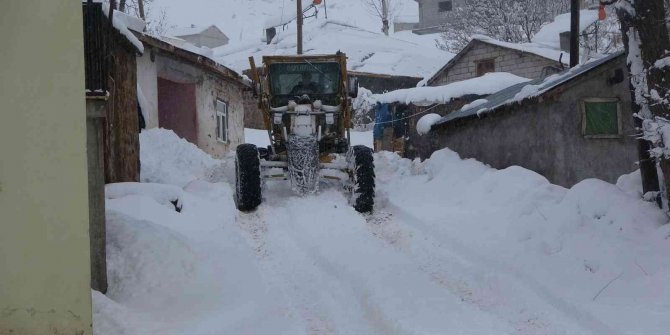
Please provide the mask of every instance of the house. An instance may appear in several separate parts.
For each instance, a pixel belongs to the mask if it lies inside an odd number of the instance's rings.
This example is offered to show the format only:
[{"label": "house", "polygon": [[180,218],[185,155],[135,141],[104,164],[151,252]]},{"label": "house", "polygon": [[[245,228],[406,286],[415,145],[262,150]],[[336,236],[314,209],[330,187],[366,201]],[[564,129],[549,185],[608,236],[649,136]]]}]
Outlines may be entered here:
[{"label": "house", "polygon": [[376,151],[384,150],[397,152],[407,158],[427,158],[432,153],[426,148],[430,148],[430,143],[426,142],[426,137],[418,134],[416,130],[417,121],[425,114],[435,114],[443,116],[460,109],[464,106],[510,86],[524,82],[528,82],[530,79],[519,77],[512,74],[496,72],[498,73],[488,73],[482,76],[441,86],[429,87],[418,87],[397,90],[375,95],[371,98],[378,104],[375,112],[374,145]]},{"label": "house", "polygon": [[519,44],[500,41],[481,35],[476,35],[461,51],[427,80],[427,86],[433,86],[442,85],[477,77],[489,72],[506,72],[525,78],[536,79],[560,72],[569,61],[569,55],[561,50],[535,43],[525,43]]},{"label": "house", "polygon": [[177,38],[199,47],[215,48],[220,46],[227,45],[230,39],[215,25],[204,26],[200,27],[192,24],[190,27],[178,28],[173,29],[167,34],[171,37]]},{"label": "house", "polygon": [[471,0],[414,0],[418,2],[419,8],[419,22],[413,31],[416,34],[430,34],[442,32],[442,25],[456,14],[457,16],[456,9]]},{"label": "house", "polygon": [[636,130],[634,126],[626,58],[623,53],[617,53],[576,67],[554,76],[516,85],[486,97],[482,104],[448,114],[432,125],[429,133],[432,150],[448,147],[460,154],[464,158],[473,158],[499,169],[517,165],[530,169],[544,176],[553,183],[569,188],[585,178],[596,178],[615,183],[618,176],[636,170],[637,154]]},{"label": "house", "polygon": [[4,46],[0,55],[0,97],[3,119],[0,125],[0,192],[0,303],[0,334],[92,334],[92,316],[90,274],[86,136],[84,45],[82,30],[82,4],[75,1],[18,1],[4,4],[0,29]]},{"label": "house", "polygon": [[214,157],[220,158],[243,141],[244,116],[243,93],[249,87],[239,74],[204,55],[181,48],[153,36],[137,33],[145,48],[145,54],[137,60],[138,83],[141,105],[147,128],[161,127],[173,130],[176,134],[194,144]]}]

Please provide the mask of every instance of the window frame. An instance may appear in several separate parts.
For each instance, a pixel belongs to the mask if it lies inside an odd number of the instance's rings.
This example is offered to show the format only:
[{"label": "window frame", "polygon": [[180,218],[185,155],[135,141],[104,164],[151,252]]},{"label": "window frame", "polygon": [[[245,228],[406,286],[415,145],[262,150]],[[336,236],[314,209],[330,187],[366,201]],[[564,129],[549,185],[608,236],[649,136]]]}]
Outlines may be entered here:
[{"label": "window frame", "polygon": [[[218,98],[215,101],[215,115],[216,127],[215,129],[217,142],[222,143],[229,143],[229,138],[228,134],[229,126],[229,106],[228,102],[222,99]],[[219,106],[220,102],[225,108],[224,112],[219,110]],[[223,124],[223,130],[220,126],[221,123]],[[219,120],[220,116],[222,121],[220,124]]]},{"label": "window frame", "polygon": [[[453,1],[449,0],[438,1],[438,11],[439,13],[443,13],[452,12],[453,10]],[[442,3],[449,3],[449,9],[442,9]]]},{"label": "window frame", "polygon": [[[617,98],[600,98],[592,97],[582,99],[580,103],[581,111],[581,133],[584,138],[589,139],[618,139],[623,137],[623,126],[621,106],[621,99]],[[617,134],[586,134],[587,119],[586,118],[586,103],[611,103],[615,101],[617,108],[616,114],[617,118],[617,124],[618,130]]]},{"label": "window frame", "polygon": [[[491,73],[496,72],[496,61],[495,63],[496,58],[485,58],[487,59],[482,59],[474,61],[475,65],[475,73],[476,77],[480,77],[486,74],[487,73]],[[485,63],[489,63],[489,62],[493,64],[493,71],[486,72],[481,74],[479,74],[479,65]]]}]

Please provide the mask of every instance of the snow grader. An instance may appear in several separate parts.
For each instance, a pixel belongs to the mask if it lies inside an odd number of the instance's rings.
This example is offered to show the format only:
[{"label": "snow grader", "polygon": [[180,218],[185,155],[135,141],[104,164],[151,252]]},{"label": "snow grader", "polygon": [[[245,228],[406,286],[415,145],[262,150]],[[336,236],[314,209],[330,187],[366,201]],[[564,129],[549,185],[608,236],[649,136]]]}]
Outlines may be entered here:
[{"label": "snow grader", "polygon": [[351,99],[357,96],[358,84],[354,78],[347,78],[346,55],[339,52],[334,55],[264,56],[261,69],[256,68],[253,57],[249,58],[255,92],[271,144],[266,148],[259,148],[252,144],[240,144],[236,151],[236,185],[235,200],[237,208],[242,211],[253,211],[262,201],[262,185],[266,179],[289,180],[292,190],[301,195],[316,193],[322,178],[340,180],[349,195],[350,202],[358,212],[371,212],[374,204],[375,186],[375,175],[372,149],[361,145],[351,146],[352,106]]}]

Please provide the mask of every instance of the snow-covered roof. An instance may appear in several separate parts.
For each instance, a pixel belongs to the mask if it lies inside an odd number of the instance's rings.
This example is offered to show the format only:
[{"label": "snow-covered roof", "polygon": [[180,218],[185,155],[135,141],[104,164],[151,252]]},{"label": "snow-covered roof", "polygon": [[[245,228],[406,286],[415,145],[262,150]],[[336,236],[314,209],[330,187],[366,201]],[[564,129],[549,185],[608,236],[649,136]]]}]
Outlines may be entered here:
[{"label": "snow-covered roof", "polygon": [[[344,52],[348,58],[348,70],[353,71],[402,76],[423,77],[432,73],[454,55],[438,49],[417,44],[356,27],[339,21],[329,20],[310,20],[305,26],[303,39],[304,43],[303,49],[305,54],[334,54],[338,51]],[[239,45],[229,45],[215,48],[215,57],[218,61],[239,72],[249,68],[248,57],[255,56],[257,65],[261,63],[261,57],[267,55],[290,55],[296,53],[296,33],[294,25],[289,25],[286,30],[280,30],[270,45],[261,41]]]},{"label": "snow-covered roof", "polygon": [[[570,31],[571,17],[571,13],[565,13],[555,17],[554,21],[543,26],[532,38],[532,42],[557,49],[560,49],[560,34],[564,32]],[[583,31],[598,20],[598,10],[580,10],[580,31]]]},{"label": "snow-covered roof", "polygon": [[[448,69],[471,50],[475,44],[480,42],[525,53],[531,54],[558,62],[559,58],[563,64],[569,64],[569,54],[565,53],[558,49],[535,43],[513,43],[501,41],[482,35],[473,35],[471,41],[457,54],[428,78],[425,82],[430,84],[436,80],[441,73]],[[565,54],[562,58],[561,54]]]},{"label": "snow-covered roof", "polygon": [[444,104],[450,102],[452,99],[468,95],[486,95],[494,93],[513,85],[530,81],[531,80],[508,73],[498,72],[493,73],[488,73],[480,77],[456,82],[442,86],[426,87],[420,87],[396,90],[386,93],[373,96],[373,99],[381,103],[393,103],[398,102],[406,104],[412,104],[420,106],[425,106],[433,104]]},{"label": "snow-covered roof", "polygon": [[521,103],[529,99],[540,96],[561,85],[586,73],[622,56],[624,52],[619,52],[582,64],[558,74],[542,79],[538,79],[528,82],[521,83],[507,88],[488,96],[485,103],[475,105],[447,115],[435,124],[436,125],[447,123],[454,120],[472,117],[477,117],[483,114],[495,112],[498,108],[515,103]]},{"label": "snow-covered roof", "polygon": [[212,50],[204,47],[200,48],[189,43],[177,39],[153,36],[146,34],[140,34],[140,39],[148,46],[159,49],[180,59],[202,67],[209,71],[216,73],[224,77],[229,78],[243,85],[249,84],[240,74],[213,59],[212,54]]},{"label": "snow-covered roof", "polygon": [[[536,43],[513,43],[501,41],[482,35],[475,35],[472,39],[482,42],[498,46],[523,52],[532,54],[558,62],[561,58],[561,54],[566,54],[559,49]],[[562,59],[564,64],[569,64],[569,58],[564,55]]]},{"label": "snow-covered roof", "polygon": [[[138,18],[129,15],[114,9],[112,23],[113,27],[127,39],[137,50],[140,54],[144,52],[144,46],[134,34],[129,30],[131,29],[142,32],[145,26],[145,22]],[[108,17],[109,13],[109,4],[103,1],[102,5],[102,9],[105,16]]]},{"label": "snow-covered roof", "polygon": [[209,29],[213,27],[215,29],[223,35],[225,35],[217,26],[212,24],[212,25],[201,26],[193,25],[189,27],[178,27],[169,29],[166,35],[172,37],[179,37],[192,35],[196,35],[200,34]]}]

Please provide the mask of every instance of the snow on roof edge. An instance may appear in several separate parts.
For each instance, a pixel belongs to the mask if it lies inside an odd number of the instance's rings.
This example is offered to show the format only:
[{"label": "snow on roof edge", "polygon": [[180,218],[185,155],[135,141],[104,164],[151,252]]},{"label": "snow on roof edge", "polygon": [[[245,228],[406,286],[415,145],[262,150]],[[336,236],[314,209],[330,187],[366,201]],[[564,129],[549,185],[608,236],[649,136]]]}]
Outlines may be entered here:
[{"label": "snow on roof edge", "polygon": [[444,104],[449,102],[453,99],[467,95],[486,95],[494,93],[513,85],[530,81],[530,79],[517,76],[513,74],[504,72],[492,72],[479,77],[456,82],[441,86],[419,87],[397,90],[389,92],[383,94],[373,95],[373,99],[381,103],[393,103],[397,102],[407,104],[413,104],[419,106],[427,106],[433,104]]}]

